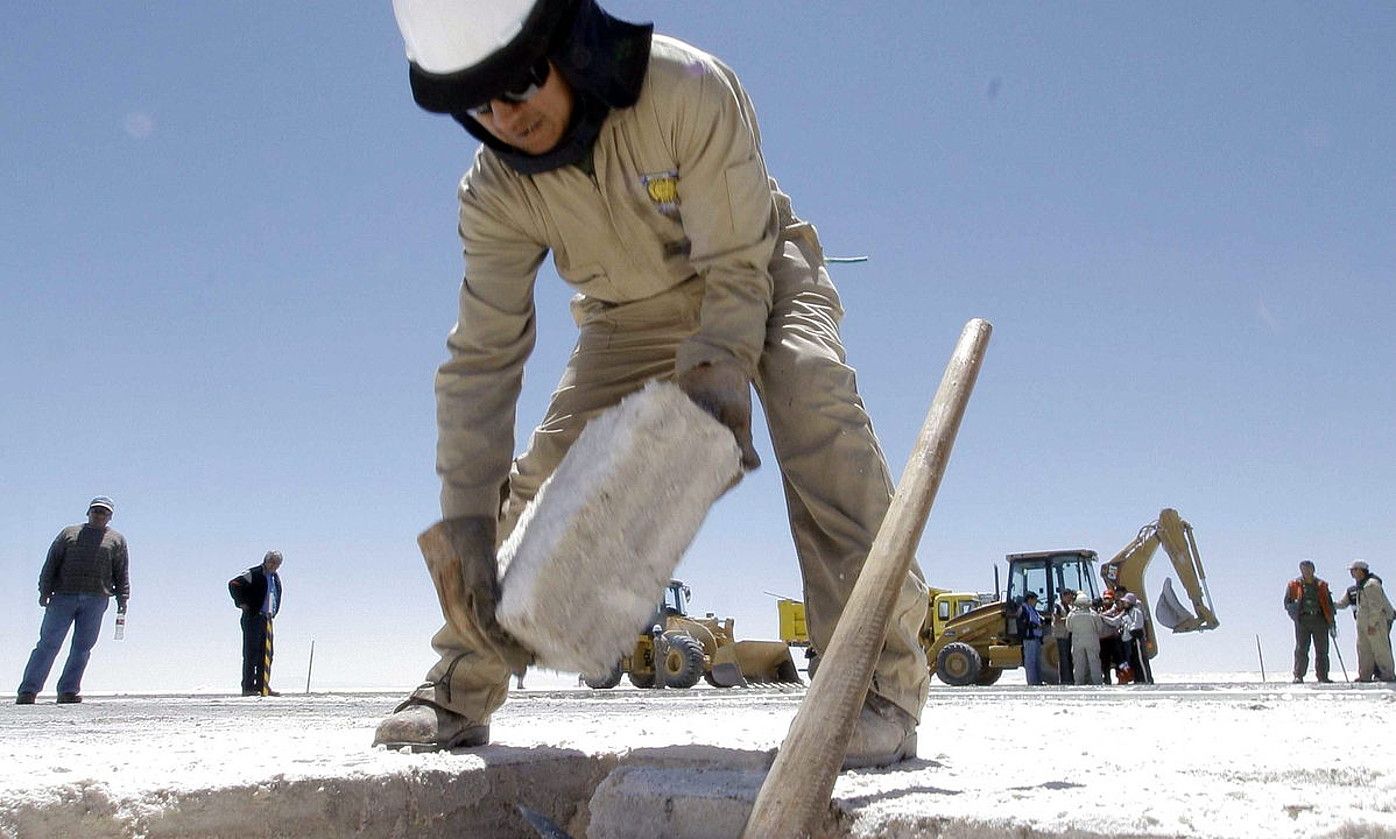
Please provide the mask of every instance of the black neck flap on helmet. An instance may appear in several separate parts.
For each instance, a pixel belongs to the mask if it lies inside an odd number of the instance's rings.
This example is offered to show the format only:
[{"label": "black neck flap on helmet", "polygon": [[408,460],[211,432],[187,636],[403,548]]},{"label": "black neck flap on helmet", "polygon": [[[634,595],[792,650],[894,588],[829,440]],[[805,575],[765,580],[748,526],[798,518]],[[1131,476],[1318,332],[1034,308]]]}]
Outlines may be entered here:
[{"label": "black neck flap on helmet", "polygon": [[[537,0],[516,38],[473,66],[452,74],[432,74],[409,63],[409,77],[415,102],[426,111],[448,114],[520,174],[537,174],[581,162],[588,154],[610,109],[627,108],[637,102],[647,69],[653,24],[632,24],[611,16],[592,0]],[[555,148],[541,155],[530,155],[494,137],[469,114],[467,109],[486,103],[503,91],[520,88],[529,68],[546,55],[573,89],[574,101],[572,117],[566,132]]]}]

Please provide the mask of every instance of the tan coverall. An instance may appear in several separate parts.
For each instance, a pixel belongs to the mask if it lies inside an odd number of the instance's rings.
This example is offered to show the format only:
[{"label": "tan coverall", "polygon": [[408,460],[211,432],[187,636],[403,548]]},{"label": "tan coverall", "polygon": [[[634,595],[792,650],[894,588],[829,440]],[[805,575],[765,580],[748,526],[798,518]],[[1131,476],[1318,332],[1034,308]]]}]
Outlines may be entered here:
[{"label": "tan coverall", "polygon": [[[1379,580],[1369,575],[1359,586],[1356,608],[1356,643],[1358,662],[1358,679],[1370,682],[1373,678],[1390,680],[1396,677],[1396,673],[1393,669],[1393,657],[1390,634],[1394,610]],[[1345,599],[1337,604],[1340,609],[1352,604]]]},{"label": "tan coverall", "polygon": [[1101,685],[1103,676],[1100,653],[1102,637],[1106,634],[1106,625],[1104,620],[1088,606],[1074,606],[1065,624],[1071,642],[1074,683],[1078,685]]},{"label": "tan coverall", "polygon": [[[812,644],[825,649],[889,504],[893,485],[838,334],[842,310],[813,227],[799,220],[765,171],[753,109],[736,76],[716,59],[679,41],[655,35],[643,90],[635,106],[610,113],[594,146],[592,174],[575,165],[530,176],[519,175],[484,147],[462,183],[460,228],[466,261],[458,322],[448,340],[450,355],[436,379],[443,516],[499,515],[501,541],[590,418],[655,377],[671,377],[703,362],[735,362],[754,379],[779,465],[802,573]],[[515,409],[525,361],[534,344],[533,284],[538,266],[551,249],[559,275],[578,290],[571,307],[580,335],[542,423],[533,433],[528,450],[509,467]],[[509,671],[479,638],[464,638],[445,625],[431,642],[441,657],[416,695],[484,724],[505,699]],[[917,718],[926,699],[929,675],[917,638],[928,606],[920,571],[914,565],[903,585],[871,689]]]}]

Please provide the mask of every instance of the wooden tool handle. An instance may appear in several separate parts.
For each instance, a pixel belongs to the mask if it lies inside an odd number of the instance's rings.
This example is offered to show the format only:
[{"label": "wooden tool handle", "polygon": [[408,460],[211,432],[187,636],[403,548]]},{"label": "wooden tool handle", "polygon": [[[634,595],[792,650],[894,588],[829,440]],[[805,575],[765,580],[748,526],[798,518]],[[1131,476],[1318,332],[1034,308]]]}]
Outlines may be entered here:
[{"label": "wooden tool handle", "polygon": [[821,656],[820,668],[796,714],[786,738],[760,790],[742,836],[746,839],[776,839],[808,836],[826,809],[884,640],[896,598],[926,523],[982,361],[992,327],[988,322],[975,318],[965,326],[885,517],[827,649]]}]

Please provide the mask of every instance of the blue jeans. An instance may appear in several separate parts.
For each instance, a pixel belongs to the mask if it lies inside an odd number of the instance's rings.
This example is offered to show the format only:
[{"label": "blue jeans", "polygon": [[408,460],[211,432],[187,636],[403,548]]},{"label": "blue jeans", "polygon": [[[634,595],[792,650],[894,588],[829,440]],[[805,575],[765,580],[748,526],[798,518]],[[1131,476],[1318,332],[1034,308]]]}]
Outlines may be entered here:
[{"label": "blue jeans", "polygon": [[110,599],[106,594],[54,594],[49,601],[40,629],[39,640],[30,657],[18,693],[39,693],[45,684],[55,659],[70,628],[75,627],[69,655],[57,685],[58,693],[79,693],[82,677],[89,660],[91,651],[99,636],[102,620]]},{"label": "blue jeans", "polygon": [[1040,672],[1042,639],[1026,639],[1023,643],[1023,655],[1027,684],[1032,685],[1042,685],[1043,681]]}]

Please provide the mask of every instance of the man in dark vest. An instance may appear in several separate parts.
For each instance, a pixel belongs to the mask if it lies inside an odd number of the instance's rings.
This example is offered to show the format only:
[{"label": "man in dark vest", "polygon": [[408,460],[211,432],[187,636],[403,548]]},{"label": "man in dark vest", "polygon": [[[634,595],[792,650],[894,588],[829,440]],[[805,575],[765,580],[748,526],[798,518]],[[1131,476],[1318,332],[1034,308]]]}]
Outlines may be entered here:
[{"label": "man in dark vest", "polygon": [[1295,640],[1293,682],[1302,683],[1309,665],[1309,648],[1312,643],[1314,654],[1315,674],[1319,683],[1329,683],[1329,637],[1334,625],[1334,607],[1328,583],[1315,576],[1315,563],[1306,559],[1299,564],[1300,576],[1290,581],[1285,589],[1284,606],[1295,625]]},{"label": "man in dark vest", "polygon": [[241,623],[243,640],[242,696],[279,696],[278,692],[270,688],[269,679],[273,648],[272,622],[281,605],[283,589],[278,572],[283,560],[282,553],[273,550],[266,553],[261,564],[251,568],[229,581],[228,588],[235,604],[242,610]]}]

